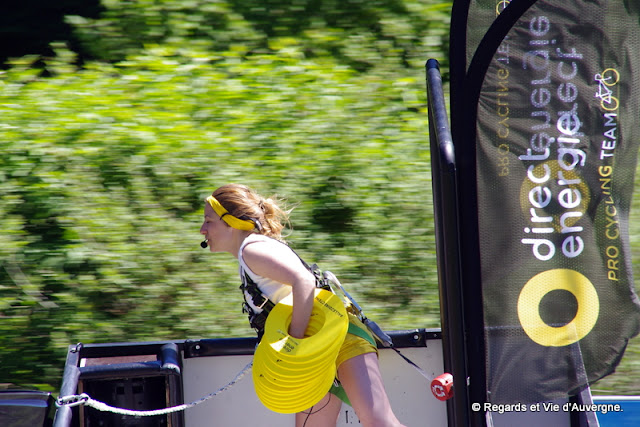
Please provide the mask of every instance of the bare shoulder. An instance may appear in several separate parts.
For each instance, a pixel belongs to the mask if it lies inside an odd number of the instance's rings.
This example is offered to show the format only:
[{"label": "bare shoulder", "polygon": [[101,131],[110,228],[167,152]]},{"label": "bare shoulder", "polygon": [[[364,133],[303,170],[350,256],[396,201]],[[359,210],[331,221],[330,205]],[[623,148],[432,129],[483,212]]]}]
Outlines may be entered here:
[{"label": "bare shoulder", "polygon": [[251,263],[251,261],[268,260],[274,261],[278,259],[285,259],[296,255],[286,245],[275,240],[260,240],[262,241],[249,242],[243,249],[242,254],[245,261]]},{"label": "bare shoulder", "polygon": [[275,241],[259,241],[247,244],[244,248],[242,254],[244,260],[247,265],[252,271],[261,276],[273,279],[285,284],[291,284],[297,276],[303,275],[307,272],[302,263],[292,250],[282,243]]}]

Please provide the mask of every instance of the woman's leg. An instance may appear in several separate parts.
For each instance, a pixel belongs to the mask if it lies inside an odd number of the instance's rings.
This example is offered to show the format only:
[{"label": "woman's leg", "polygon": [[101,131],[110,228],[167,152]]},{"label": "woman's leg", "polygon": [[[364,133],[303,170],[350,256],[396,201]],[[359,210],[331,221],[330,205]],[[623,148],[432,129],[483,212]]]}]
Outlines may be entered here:
[{"label": "woman's leg", "polygon": [[296,427],[335,427],[340,410],[343,402],[338,398],[330,393],[326,393],[328,394],[318,403],[308,410],[296,414]]},{"label": "woman's leg", "polygon": [[393,412],[383,384],[376,353],[365,353],[346,360],[338,367],[338,377],[363,427],[401,427],[402,425],[396,417]]}]

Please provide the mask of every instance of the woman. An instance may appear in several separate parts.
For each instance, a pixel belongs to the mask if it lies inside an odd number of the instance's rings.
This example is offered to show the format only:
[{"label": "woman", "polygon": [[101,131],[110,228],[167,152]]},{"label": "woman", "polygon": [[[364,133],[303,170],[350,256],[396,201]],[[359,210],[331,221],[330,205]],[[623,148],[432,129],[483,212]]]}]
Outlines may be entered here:
[{"label": "woman", "polygon": [[[303,338],[313,306],[316,278],[295,253],[282,241],[281,233],[289,213],[280,208],[275,200],[264,198],[244,185],[230,184],[219,188],[206,200],[203,224],[199,232],[206,237],[202,247],[209,246],[211,252],[227,252],[235,256],[239,261],[245,301],[245,308],[249,314],[251,324],[260,334],[270,307],[292,292],[293,296],[293,310],[289,333],[292,337]],[[368,336],[348,334],[336,362],[338,379],[363,426],[402,426],[393,413],[383,385],[377,358],[377,350],[370,335],[367,331]],[[337,396],[329,392],[322,400],[309,410],[296,414],[296,426],[335,426],[342,402]],[[351,323],[359,322],[354,316],[350,316]],[[366,330],[360,322],[356,329]]]}]

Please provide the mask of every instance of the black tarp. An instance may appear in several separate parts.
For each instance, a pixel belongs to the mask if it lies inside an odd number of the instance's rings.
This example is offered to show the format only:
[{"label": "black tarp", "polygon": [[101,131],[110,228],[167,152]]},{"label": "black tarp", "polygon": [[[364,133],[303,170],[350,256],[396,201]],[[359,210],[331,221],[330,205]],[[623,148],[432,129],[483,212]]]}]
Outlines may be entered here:
[{"label": "black tarp", "polygon": [[0,393],[0,426],[5,427],[47,427],[52,425],[53,421],[53,398],[50,393],[41,391],[21,390],[2,390]]}]

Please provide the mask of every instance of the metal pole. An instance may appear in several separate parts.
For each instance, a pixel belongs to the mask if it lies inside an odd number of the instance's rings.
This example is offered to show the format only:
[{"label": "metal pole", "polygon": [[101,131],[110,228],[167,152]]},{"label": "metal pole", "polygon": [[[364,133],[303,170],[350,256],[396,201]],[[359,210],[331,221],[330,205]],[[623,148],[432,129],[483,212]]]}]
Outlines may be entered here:
[{"label": "metal pole", "polygon": [[445,370],[454,376],[454,396],[448,403],[448,415],[449,427],[465,427],[469,425],[469,400],[467,386],[467,353],[466,348],[460,254],[457,176],[454,147],[447,116],[441,77],[438,62],[431,58],[426,65],[429,119],[434,207],[442,331]]}]

